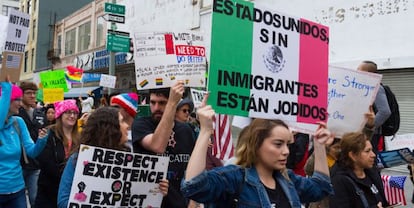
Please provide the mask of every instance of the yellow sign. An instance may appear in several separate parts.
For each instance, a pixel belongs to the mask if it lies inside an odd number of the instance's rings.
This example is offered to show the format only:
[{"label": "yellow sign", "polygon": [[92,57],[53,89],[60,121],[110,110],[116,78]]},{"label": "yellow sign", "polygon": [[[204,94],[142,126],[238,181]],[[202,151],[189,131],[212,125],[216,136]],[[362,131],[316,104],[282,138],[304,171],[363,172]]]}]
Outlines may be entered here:
[{"label": "yellow sign", "polygon": [[43,102],[46,103],[53,103],[57,101],[61,101],[64,100],[64,93],[63,88],[47,88],[43,89]]}]

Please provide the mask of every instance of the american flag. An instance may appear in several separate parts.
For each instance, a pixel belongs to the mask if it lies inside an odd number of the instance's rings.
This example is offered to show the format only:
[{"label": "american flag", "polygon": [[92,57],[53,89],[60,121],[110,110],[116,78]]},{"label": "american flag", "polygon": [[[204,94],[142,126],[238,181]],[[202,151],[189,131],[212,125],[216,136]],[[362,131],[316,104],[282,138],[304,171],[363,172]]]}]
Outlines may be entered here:
[{"label": "american flag", "polygon": [[6,63],[6,68],[9,68],[18,69],[20,65],[21,60],[21,56],[19,55],[8,54],[7,56]]},{"label": "american flag", "polygon": [[391,205],[394,204],[400,203],[403,205],[407,205],[404,193],[404,185],[406,178],[406,176],[396,176],[382,175],[381,177],[383,182],[385,195],[387,200]]},{"label": "american flag", "polygon": [[234,153],[234,149],[232,141],[231,128],[229,117],[228,115],[220,114],[216,114],[215,117],[215,125],[214,138],[212,152],[213,155],[221,160],[226,160],[232,157]]}]

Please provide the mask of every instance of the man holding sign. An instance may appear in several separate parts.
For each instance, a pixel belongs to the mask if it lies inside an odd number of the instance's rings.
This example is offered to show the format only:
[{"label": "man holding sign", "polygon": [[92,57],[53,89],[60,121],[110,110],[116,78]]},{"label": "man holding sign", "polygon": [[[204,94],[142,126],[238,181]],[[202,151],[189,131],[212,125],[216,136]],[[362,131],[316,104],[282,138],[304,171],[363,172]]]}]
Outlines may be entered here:
[{"label": "man holding sign", "polygon": [[153,90],[150,91],[150,103],[151,117],[141,117],[134,121],[132,128],[133,151],[137,153],[161,154],[169,157],[170,159],[167,176],[170,186],[167,196],[163,200],[161,207],[172,208],[178,208],[187,207],[186,200],[183,196],[180,190],[180,184],[184,176],[187,164],[194,146],[195,139],[193,135],[192,130],[189,126],[184,123],[174,121],[176,112],[177,106],[184,93],[184,82],[178,80],[170,89],[166,88]]}]

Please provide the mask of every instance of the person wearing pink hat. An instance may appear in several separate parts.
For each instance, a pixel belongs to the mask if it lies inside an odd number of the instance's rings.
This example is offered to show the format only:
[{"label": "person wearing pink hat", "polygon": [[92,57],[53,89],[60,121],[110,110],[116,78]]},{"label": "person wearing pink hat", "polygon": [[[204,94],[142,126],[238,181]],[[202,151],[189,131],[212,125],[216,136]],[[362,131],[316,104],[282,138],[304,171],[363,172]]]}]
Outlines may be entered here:
[{"label": "person wearing pink hat", "polygon": [[23,158],[26,163],[28,161],[27,157],[34,158],[40,154],[47,142],[47,133],[46,129],[39,129],[39,137],[35,144],[32,140],[24,120],[20,117],[14,115],[18,113],[21,105],[21,99],[23,95],[23,91],[19,87],[8,82],[1,82],[0,106],[2,107],[0,111],[0,176],[0,207],[13,207],[26,208],[27,206],[26,202],[25,185],[20,159]]},{"label": "person wearing pink hat", "polygon": [[50,126],[50,132],[48,141],[46,147],[39,156],[38,158],[40,165],[40,173],[38,183],[38,190],[34,208],[53,207],[57,207],[57,198],[60,179],[67,159],[74,146],[78,144],[80,137],[77,126],[77,122],[79,110],[74,99],[54,102],[56,123]]}]

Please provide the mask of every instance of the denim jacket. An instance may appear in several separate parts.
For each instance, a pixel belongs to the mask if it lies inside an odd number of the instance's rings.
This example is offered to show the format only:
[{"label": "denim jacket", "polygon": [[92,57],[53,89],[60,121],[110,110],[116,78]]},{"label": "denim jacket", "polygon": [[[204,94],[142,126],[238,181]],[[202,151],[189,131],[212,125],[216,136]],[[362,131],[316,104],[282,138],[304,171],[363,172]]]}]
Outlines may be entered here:
[{"label": "denim jacket", "polygon": [[[234,198],[238,198],[237,207],[272,207],[266,191],[254,167],[248,168],[244,168],[234,165],[224,166],[225,167],[216,168],[210,171],[205,171],[198,176],[188,181],[183,181],[181,188],[184,196],[201,203],[212,203],[219,207],[229,207]],[[274,177],[278,182],[286,195],[292,208],[301,208],[301,203],[317,201],[328,195],[333,194],[333,189],[328,176],[315,172],[311,179],[296,175],[288,169],[289,181],[279,172],[274,172]]]}]

